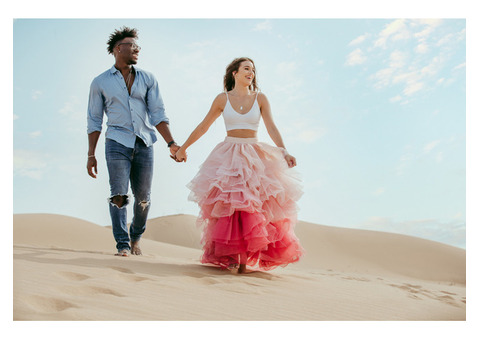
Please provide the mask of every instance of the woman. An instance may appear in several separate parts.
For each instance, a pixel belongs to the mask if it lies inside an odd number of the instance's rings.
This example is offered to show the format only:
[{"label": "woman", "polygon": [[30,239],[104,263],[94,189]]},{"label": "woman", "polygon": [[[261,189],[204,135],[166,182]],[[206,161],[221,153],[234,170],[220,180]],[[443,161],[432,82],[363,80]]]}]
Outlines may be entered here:
[{"label": "woman", "polygon": [[[175,155],[177,161],[187,161],[186,149],[205,133],[216,119],[223,113],[227,134],[225,141],[217,145],[203,164],[195,177],[187,186],[192,190],[189,199],[198,203],[201,209],[199,220],[204,223],[202,241],[204,253],[201,262],[208,263],[230,269],[238,268],[238,273],[247,273],[247,265],[255,269],[266,270],[298,261],[303,251],[293,231],[296,220],[296,203],[302,193],[295,171],[288,169],[296,166],[296,159],[287,153],[280,134],[273,121],[269,103],[265,95],[258,92],[254,62],[248,58],[237,58],[227,67],[224,82],[225,92],[218,95],[213,102],[210,111]],[[268,132],[277,147],[257,142],[257,131],[261,115]]]}]

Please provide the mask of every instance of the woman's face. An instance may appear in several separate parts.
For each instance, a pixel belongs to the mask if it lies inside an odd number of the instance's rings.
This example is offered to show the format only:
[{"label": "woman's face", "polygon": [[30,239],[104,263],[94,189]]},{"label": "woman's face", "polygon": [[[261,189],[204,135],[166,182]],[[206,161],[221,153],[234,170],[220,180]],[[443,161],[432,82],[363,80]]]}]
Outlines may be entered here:
[{"label": "woman's face", "polygon": [[252,62],[248,61],[243,61],[240,65],[238,71],[234,71],[233,74],[235,79],[235,83],[239,85],[243,85],[250,86],[252,83],[254,79],[255,75],[255,70]]}]

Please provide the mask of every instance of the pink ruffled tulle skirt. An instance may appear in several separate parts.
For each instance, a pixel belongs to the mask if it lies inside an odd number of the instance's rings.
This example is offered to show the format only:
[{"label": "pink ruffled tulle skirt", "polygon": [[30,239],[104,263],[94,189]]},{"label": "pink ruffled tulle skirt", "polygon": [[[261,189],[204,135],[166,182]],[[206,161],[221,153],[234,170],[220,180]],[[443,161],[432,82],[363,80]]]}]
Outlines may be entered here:
[{"label": "pink ruffled tulle skirt", "polygon": [[289,169],[280,149],[264,143],[258,142],[256,138],[242,138],[226,137],[225,141],[218,144],[207,158],[194,178],[187,186],[191,191],[189,198],[200,206],[199,222],[203,227],[202,242],[204,253],[200,262],[212,264],[226,268],[231,268],[241,263],[259,270],[268,270],[298,261],[304,251],[294,233],[294,226],[296,222],[296,202],[303,194],[299,177],[296,171]]}]

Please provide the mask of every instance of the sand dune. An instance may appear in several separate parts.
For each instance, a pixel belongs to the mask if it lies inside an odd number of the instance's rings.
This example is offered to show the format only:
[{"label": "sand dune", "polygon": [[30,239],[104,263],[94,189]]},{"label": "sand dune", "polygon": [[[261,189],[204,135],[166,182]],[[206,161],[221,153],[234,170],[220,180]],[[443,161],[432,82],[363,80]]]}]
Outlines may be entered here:
[{"label": "sand dune", "polygon": [[296,232],[308,254],[299,263],[269,272],[259,272],[241,276],[200,264],[200,231],[195,227],[195,216],[183,215],[166,216],[149,220],[142,244],[144,255],[121,258],[112,256],[115,250],[111,229],[71,217],[45,214],[14,214],[13,243],[13,316],[14,320],[466,320],[465,250],[417,238],[393,234],[331,227],[299,222]]}]

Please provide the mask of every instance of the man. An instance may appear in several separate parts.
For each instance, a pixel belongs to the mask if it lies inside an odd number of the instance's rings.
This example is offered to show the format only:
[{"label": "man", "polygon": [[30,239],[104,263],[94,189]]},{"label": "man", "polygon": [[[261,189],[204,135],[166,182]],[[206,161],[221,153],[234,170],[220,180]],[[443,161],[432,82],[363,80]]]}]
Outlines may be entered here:
[{"label": "man", "polygon": [[[107,124],[105,148],[111,195],[109,199],[109,207],[118,256],[141,255],[139,241],[146,227],[147,216],[150,206],[150,195],[153,171],[153,145],[157,139],[155,129],[161,134],[173,156],[179,148],[172,137],[169,128],[169,121],[165,114],[164,106],[155,77],[150,73],[136,67],[139,52],[141,48],[137,44],[137,30],[123,27],[110,34],[107,51],[115,57],[115,64],[110,69],[96,77],[91,83],[88,108],[87,128],[89,147],[88,152],[87,171],[91,177],[96,178],[97,170],[97,161],[95,157],[95,149],[101,132],[104,112],[107,117]],[[129,202],[128,191],[129,181],[134,198],[133,217],[128,233],[126,206]]]}]

